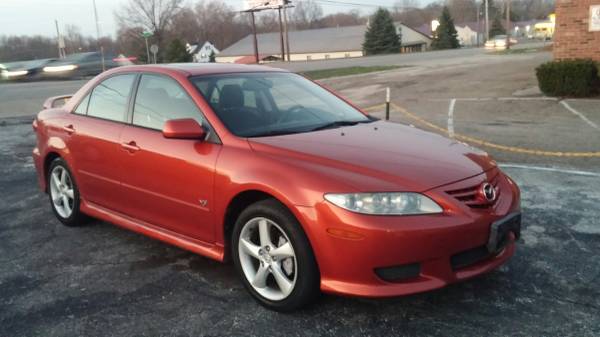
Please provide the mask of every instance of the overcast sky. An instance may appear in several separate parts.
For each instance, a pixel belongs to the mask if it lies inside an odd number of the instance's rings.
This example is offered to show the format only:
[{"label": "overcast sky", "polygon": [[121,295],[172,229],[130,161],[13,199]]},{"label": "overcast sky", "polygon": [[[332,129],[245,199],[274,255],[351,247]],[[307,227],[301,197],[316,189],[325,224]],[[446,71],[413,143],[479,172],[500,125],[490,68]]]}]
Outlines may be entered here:
[{"label": "overcast sky", "polygon": [[[39,34],[49,36],[56,35],[54,20],[58,20],[60,29],[69,23],[80,27],[84,35],[96,36],[93,8],[93,0],[0,0],[0,35],[34,35]],[[114,12],[125,4],[128,0],[96,0],[101,31],[103,35],[115,35],[116,25],[114,18]],[[376,5],[391,6],[398,0],[335,0],[350,3],[366,3]],[[355,6],[347,6],[336,4],[327,5],[321,4],[326,14],[360,8]],[[243,0],[223,0],[228,4],[238,9],[242,8]],[[364,13],[370,12],[374,9],[367,7],[362,9]],[[430,2],[433,0],[420,0],[422,4]],[[188,4],[196,0],[187,0]]]}]

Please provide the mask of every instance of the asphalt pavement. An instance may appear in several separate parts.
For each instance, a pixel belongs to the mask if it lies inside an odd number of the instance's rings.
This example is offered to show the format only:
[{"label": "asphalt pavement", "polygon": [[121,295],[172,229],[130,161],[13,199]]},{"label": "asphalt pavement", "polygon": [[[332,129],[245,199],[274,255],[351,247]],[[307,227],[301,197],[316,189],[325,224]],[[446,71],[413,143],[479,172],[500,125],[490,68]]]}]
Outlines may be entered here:
[{"label": "asphalt pavement", "polygon": [[35,142],[29,123],[13,120],[0,126],[0,189],[4,197],[0,201],[0,323],[0,336],[334,336],[598,336],[600,332],[600,266],[597,261],[600,251],[600,209],[600,176],[522,168],[504,168],[523,190],[523,238],[513,259],[500,269],[473,280],[428,293],[384,300],[369,300],[325,295],[311,308],[291,314],[281,314],[265,310],[253,301],[238,280],[232,265],[221,264],[100,221],[78,228],[63,227],[53,216],[47,196],[38,190],[30,152]]}]

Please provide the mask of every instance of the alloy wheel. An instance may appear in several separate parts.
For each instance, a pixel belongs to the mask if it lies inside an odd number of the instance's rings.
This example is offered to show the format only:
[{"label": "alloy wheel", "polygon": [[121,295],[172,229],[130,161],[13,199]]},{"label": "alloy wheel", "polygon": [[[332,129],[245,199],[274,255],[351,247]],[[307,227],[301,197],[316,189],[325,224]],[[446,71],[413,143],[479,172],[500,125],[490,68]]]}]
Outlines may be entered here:
[{"label": "alloy wheel", "polygon": [[62,218],[66,219],[70,217],[73,212],[75,201],[73,183],[69,173],[64,167],[59,165],[59,166],[54,167],[50,174],[50,194],[54,209]]},{"label": "alloy wheel", "polygon": [[297,277],[297,264],[296,257],[292,243],[283,229],[272,220],[262,217],[256,217],[247,221],[241,230],[238,247],[240,262],[244,275],[251,286],[258,294],[271,301],[280,301],[288,297],[295,288]]}]

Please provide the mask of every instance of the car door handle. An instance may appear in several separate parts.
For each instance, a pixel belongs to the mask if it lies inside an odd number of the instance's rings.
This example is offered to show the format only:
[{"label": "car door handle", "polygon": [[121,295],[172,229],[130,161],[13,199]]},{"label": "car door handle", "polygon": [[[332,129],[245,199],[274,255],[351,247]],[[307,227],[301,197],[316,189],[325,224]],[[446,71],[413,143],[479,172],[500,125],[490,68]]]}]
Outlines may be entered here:
[{"label": "car door handle", "polygon": [[138,147],[135,141],[131,141],[129,142],[120,144],[122,145],[120,146],[130,152],[135,152],[140,150],[140,147]]},{"label": "car door handle", "polygon": [[72,124],[68,125],[67,125],[63,127],[63,130],[68,133],[67,134],[71,135],[71,134],[75,133],[75,130]]}]

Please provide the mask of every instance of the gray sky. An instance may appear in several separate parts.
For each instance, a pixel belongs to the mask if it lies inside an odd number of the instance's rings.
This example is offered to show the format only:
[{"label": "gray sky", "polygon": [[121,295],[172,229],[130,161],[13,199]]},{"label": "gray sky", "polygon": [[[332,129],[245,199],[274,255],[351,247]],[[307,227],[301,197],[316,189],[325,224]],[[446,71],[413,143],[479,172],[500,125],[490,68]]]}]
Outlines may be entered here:
[{"label": "gray sky", "polygon": [[[96,32],[93,11],[93,0],[0,0],[0,35],[34,35],[39,34],[49,36],[56,35],[54,20],[58,19],[60,29],[69,24],[79,26],[83,34],[95,36]],[[114,11],[126,4],[128,0],[96,0],[102,35],[115,35],[116,25],[114,18]],[[336,0],[337,2],[358,3],[388,6],[392,6],[397,0]],[[325,14],[341,11],[347,11],[361,8],[356,6],[328,5],[322,4]],[[241,10],[243,0],[223,0],[228,4]],[[363,9],[364,14],[374,9],[368,7]],[[434,0],[420,0],[422,4],[430,2]],[[188,4],[196,0],[187,0]]]}]

